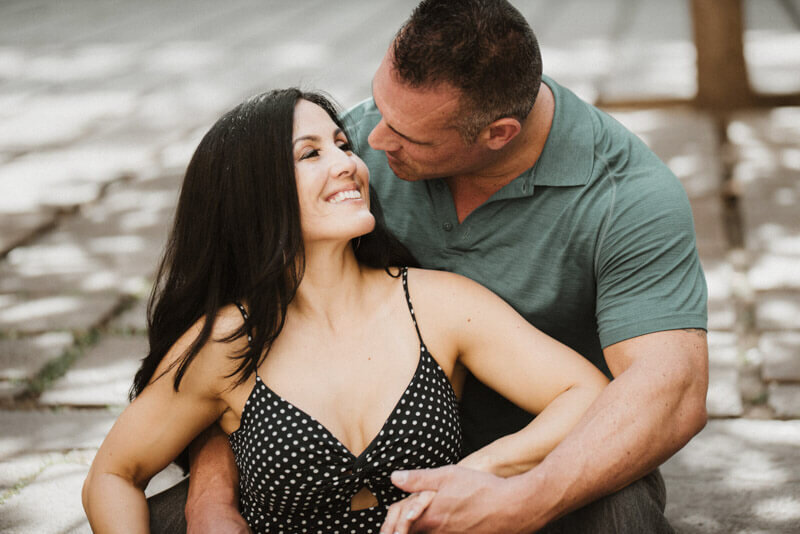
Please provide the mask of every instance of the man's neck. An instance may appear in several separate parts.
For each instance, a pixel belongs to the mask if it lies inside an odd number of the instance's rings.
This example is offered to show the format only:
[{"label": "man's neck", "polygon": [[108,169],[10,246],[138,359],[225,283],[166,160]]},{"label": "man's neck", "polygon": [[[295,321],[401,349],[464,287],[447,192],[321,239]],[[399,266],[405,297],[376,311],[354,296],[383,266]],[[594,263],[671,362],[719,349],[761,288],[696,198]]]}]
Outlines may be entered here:
[{"label": "man's neck", "polygon": [[481,170],[480,174],[474,174],[445,178],[453,198],[459,223],[497,192],[535,164],[542,152],[549,134],[553,119],[555,106],[553,94],[547,85],[542,83],[535,105],[526,119],[521,132],[503,149],[497,162]]}]

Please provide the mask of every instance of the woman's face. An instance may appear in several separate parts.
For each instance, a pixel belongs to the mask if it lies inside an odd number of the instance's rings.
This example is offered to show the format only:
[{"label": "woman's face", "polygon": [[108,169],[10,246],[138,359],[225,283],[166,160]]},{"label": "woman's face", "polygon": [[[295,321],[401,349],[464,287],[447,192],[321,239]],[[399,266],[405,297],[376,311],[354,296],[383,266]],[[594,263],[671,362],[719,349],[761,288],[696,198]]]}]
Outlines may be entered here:
[{"label": "woman's face", "polygon": [[303,235],[306,245],[314,241],[346,241],[369,232],[374,228],[375,220],[369,210],[369,175],[366,166],[360,158],[354,154],[344,133],[330,117],[324,109],[308,101],[300,99],[295,106],[293,133],[293,153]]}]

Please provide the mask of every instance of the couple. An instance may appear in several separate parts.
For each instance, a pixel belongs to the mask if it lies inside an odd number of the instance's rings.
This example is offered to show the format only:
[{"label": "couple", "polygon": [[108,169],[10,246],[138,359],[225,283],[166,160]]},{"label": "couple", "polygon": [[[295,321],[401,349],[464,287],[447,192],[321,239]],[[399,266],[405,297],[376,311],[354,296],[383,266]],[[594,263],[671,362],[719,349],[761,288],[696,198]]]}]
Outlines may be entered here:
[{"label": "couple", "polygon": [[[706,387],[705,288],[696,252],[689,205],[679,183],[644,145],[617,123],[542,75],[538,46],[526,22],[507,2],[484,0],[422,1],[397,36],[373,79],[373,98],[350,111],[341,123],[323,98],[290,90],[255,97],[222,118],[203,140],[188,169],[151,319],[151,351],[135,381],[138,397],[120,418],[98,453],[83,493],[87,512],[96,531],[147,531],[148,508],[140,488],[215,420],[229,437],[208,430],[195,442],[187,514],[190,526],[228,519],[235,491],[228,457],[236,457],[242,513],[253,531],[458,532],[670,532],[663,514],[664,488],[656,467],[686,443],[704,424]],[[500,295],[454,274],[403,268],[414,263],[409,250],[424,267],[463,274]],[[614,380],[600,392],[604,379],[572,349]],[[387,224],[402,245],[382,229],[378,198]]]}]

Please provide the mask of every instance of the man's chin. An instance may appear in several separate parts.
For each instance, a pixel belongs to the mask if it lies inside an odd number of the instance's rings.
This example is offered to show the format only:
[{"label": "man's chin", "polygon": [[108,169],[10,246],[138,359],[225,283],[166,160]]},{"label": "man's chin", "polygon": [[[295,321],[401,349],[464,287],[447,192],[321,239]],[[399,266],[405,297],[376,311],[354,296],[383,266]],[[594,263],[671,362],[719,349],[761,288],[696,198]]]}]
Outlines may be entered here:
[{"label": "man's chin", "polygon": [[391,158],[386,158],[389,166],[395,175],[397,177],[405,181],[416,181],[420,179],[420,177],[408,171],[408,169],[397,161],[393,162]]}]

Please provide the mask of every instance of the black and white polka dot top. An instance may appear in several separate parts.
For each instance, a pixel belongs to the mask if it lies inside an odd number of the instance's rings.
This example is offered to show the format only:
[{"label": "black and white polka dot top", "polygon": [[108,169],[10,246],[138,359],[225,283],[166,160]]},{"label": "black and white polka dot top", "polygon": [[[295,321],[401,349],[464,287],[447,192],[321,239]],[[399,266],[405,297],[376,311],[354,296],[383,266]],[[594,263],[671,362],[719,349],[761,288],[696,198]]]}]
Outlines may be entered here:
[{"label": "black and white polka dot top", "polygon": [[[242,514],[256,533],[335,532],[378,533],[389,505],[408,495],[391,484],[390,475],[394,470],[440,467],[460,460],[461,433],[456,396],[446,375],[428,351],[421,337],[408,291],[406,269],[402,269],[402,281],[409,310],[420,340],[420,357],[413,377],[378,434],[358,457],[350,452],[331,432],[312,417],[272,391],[259,376],[243,410],[240,426],[229,438],[240,475],[240,502]],[[377,507],[351,511],[351,499],[365,486],[378,499]]]}]

